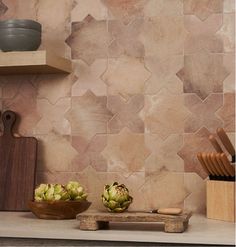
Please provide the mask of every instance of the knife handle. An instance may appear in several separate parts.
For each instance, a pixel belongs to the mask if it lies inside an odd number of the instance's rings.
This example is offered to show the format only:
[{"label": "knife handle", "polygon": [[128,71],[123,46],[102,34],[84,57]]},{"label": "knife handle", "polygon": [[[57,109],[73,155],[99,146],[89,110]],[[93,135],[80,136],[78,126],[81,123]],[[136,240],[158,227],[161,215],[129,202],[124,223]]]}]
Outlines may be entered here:
[{"label": "knife handle", "polygon": [[224,169],[227,176],[231,176],[231,170],[230,172],[229,167],[224,164],[221,158],[220,153],[217,153],[216,156],[216,158],[218,162]]},{"label": "knife handle", "polygon": [[228,175],[228,174],[223,165],[221,165],[220,161],[219,163],[216,157],[217,154],[215,153],[211,153],[210,157],[211,157],[212,162],[213,162],[217,165],[219,170],[220,170],[222,175],[227,177]]},{"label": "knife handle", "polygon": [[158,210],[157,208],[157,213],[159,214],[174,215],[178,215],[182,213],[182,209],[180,208],[159,208]]},{"label": "knife handle", "polygon": [[219,176],[223,176],[224,175],[219,168],[218,163],[215,163],[211,158],[211,153],[207,153],[207,157],[208,161],[211,165],[213,167],[214,167],[215,170],[217,175]]},{"label": "knife handle", "polygon": [[221,141],[225,147],[227,151],[228,151],[231,156],[235,156],[235,151],[234,147],[231,142],[224,130],[223,128],[218,128],[217,131],[217,133]]},{"label": "knife handle", "polygon": [[216,152],[222,153],[223,151],[216,139],[212,134],[211,136],[210,134],[209,139],[213,147],[215,148]]},{"label": "knife handle", "polygon": [[202,155],[203,154],[199,153],[198,152],[197,157],[202,166],[204,170],[207,174],[208,175],[210,175],[210,172],[207,167],[202,157]]},{"label": "knife handle", "polygon": [[226,153],[222,153],[221,155],[220,153],[220,157],[225,166],[228,167],[228,170],[230,174],[230,176],[234,177],[235,175],[235,167],[231,165],[231,164],[226,155],[224,154]]},{"label": "knife handle", "polygon": [[218,174],[216,174],[214,169],[208,161],[206,153],[202,153],[202,158],[207,168],[210,172],[211,175],[215,176]]}]

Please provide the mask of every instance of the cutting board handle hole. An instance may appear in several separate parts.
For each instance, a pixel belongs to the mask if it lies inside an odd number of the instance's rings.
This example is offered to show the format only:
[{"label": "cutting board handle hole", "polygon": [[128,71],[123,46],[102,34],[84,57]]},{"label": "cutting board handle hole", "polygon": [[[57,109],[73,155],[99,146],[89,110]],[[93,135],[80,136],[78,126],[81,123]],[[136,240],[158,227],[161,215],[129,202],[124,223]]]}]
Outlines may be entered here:
[{"label": "cutting board handle hole", "polygon": [[10,120],[11,118],[11,117],[8,113],[6,116],[6,120]]},{"label": "cutting board handle hole", "polygon": [[8,135],[12,135],[12,129],[14,124],[16,120],[16,113],[12,111],[5,111],[2,116],[3,126],[4,124],[4,130],[3,134]]}]

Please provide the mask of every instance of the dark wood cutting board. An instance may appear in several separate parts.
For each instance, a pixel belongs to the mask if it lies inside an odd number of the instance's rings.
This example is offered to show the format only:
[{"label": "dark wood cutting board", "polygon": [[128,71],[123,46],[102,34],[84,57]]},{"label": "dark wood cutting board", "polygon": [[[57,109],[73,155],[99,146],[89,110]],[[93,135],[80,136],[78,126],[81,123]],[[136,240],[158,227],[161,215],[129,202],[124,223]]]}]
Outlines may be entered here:
[{"label": "dark wood cutting board", "polygon": [[7,111],[3,113],[2,118],[4,129],[3,134],[0,138],[0,210],[5,211],[28,211],[28,201],[33,199],[35,180],[37,148],[37,139],[33,137],[13,137],[12,129],[16,120],[16,114],[11,111]]}]

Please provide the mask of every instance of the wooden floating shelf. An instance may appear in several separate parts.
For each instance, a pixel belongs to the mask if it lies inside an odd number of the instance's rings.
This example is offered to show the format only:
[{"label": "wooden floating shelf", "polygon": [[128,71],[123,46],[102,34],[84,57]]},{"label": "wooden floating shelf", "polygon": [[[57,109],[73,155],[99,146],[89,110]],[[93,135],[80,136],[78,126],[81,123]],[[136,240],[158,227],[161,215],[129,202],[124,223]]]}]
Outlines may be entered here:
[{"label": "wooden floating shelf", "polygon": [[167,215],[154,213],[140,212],[129,212],[119,213],[97,212],[85,212],[77,215],[77,218],[80,222],[79,230],[90,230],[92,231],[101,229],[105,229],[109,227],[109,222],[123,222],[121,223],[130,222],[164,222],[164,231],[172,233],[179,233],[183,232],[187,229],[189,220],[191,216],[191,212],[184,212],[180,215]]},{"label": "wooden floating shelf", "polygon": [[65,58],[56,55],[48,51],[44,50],[40,50],[38,51],[33,51],[11,52],[0,52],[0,75],[28,74],[44,74],[65,73],[70,73],[72,69],[71,61]]}]

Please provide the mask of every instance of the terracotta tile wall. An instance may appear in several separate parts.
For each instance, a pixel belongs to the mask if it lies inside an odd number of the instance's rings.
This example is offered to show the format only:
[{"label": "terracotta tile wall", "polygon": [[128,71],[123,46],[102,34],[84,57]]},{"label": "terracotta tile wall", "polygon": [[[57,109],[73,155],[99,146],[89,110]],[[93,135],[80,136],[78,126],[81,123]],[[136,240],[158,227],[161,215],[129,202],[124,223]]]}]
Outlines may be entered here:
[{"label": "terracotta tile wall", "polygon": [[182,206],[198,212],[205,210],[205,174],[196,158],[196,152],[201,151],[213,150],[207,138],[217,127],[224,126],[233,141],[235,128],[234,115],[235,96],[234,79],[234,25],[235,11],[234,0],[56,0],[0,0],[0,18],[32,18],[43,24],[43,37],[41,49],[47,48],[72,59],[74,69],[71,75],[33,75],[0,77],[0,110],[12,109],[21,115],[21,121],[18,125],[20,135],[33,135],[39,139],[39,153],[37,173],[37,182],[65,182],[76,178],[85,186],[89,193],[89,199],[93,201],[93,207],[101,208],[100,195],[105,184],[116,180],[127,185],[135,199],[132,208],[145,210],[162,206]]}]

